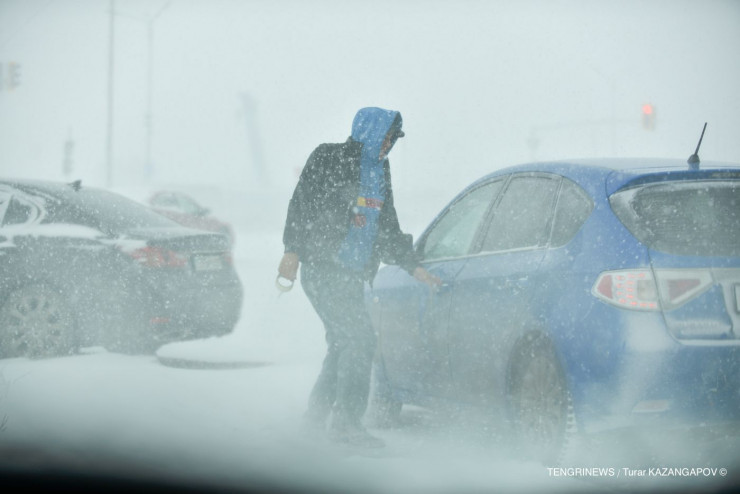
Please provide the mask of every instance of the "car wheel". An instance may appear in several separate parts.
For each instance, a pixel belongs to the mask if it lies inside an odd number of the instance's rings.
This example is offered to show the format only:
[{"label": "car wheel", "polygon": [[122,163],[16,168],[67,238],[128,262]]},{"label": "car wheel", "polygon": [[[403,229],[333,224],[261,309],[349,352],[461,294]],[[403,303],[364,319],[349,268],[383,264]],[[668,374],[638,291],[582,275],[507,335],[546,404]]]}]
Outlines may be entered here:
[{"label": "car wheel", "polygon": [[372,426],[380,428],[389,428],[398,424],[400,420],[400,415],[404,404],[394,396],[386,377],[385,372],[384,363],[379,359],[373,366],[369,407]]},{"label": "car wheel", "polygon": [[513,355],[510,369],[508,403],[516,442],[526,457],[546,463],[556,462],[564,451],[567,435],[570,430],[569,425],[573,423],[573,411],[570,396],[564,374],[551,343],[544,337],[538,336],[523,344]]},{"label": "car wheel", "polygon": [[28,357],[35,358],[69,354],[75,350],[75,322],[73,313],[66,299],[59,290],[43,285],[36,284],[24,286],[10,294],[0,309],[0,353],[6,357]]}]

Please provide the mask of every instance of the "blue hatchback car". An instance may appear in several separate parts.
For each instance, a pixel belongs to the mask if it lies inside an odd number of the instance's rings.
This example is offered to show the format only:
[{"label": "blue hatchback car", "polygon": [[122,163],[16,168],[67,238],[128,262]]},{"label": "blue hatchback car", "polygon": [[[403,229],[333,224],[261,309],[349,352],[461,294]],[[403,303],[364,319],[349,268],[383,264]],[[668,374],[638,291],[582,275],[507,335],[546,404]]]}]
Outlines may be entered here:
[{"label": "blue hatchback car", "polygon": [[442,401],[476,405],[509,422],[523,443],[534,447],[544,458],[557,453],[573,423],[583,432],[633,425],[654,417],[665,423],[740,419],[740,166],[705,162],[696,170],[680,161],[616,159],[528,164],[497,171],[471,184],[442,211],[420,237],[416,246],[426,268],[444,281],[440,290],[432,291],[393,265],[382,268],[368,294],[368,306],[379,337],[374,396],[377,408],[388,416],[399,413],[403,403],[426,405]]}]

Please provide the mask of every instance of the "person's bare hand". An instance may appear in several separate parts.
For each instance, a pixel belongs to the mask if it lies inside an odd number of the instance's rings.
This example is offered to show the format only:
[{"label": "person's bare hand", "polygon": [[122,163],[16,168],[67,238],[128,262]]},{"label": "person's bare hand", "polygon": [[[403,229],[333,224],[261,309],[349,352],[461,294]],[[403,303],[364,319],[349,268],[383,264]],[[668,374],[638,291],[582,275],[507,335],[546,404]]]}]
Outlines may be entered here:
[{"label": "person's bare hand", "polygon": [[289,252],[286,252],[282,258],[278,270],[279,276],[288,280],[292,282],[296,280],[299,264],[299,259],[297,254]]},{"label": "person's bare hand", "polygon": [[417,267],[413,273],[413,277],[417,280],[424,283],[433,288],[441,287],[442,283],[441,279],[435,275],[429,272],[423,267]]}]

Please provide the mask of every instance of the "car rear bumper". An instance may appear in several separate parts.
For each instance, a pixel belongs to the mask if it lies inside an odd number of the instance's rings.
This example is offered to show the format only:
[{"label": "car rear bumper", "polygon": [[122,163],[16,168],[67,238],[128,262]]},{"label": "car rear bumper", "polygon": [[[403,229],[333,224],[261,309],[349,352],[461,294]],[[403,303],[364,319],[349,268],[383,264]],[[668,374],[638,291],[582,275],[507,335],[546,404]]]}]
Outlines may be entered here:
[{"label": "car rear bumper", "polygon": [[162,295],[154,312],[158,314],[152,318],[152,332],[160,340],[169,340],[218,336],[231,332],[240,318],[244,290],[236,275],[233,278],[224,279],[211,283],[183,286],[170,283],[160,291]]},{"label": "car rear bumper", "polygon": [[588,432],[618,427],[645,425],[667,426],[694,425],[740,420],[740,341],[706,343],[674,343],[659,351],[647,351],[627,346],[616,361],[614,372],[609,378],[575,383],[576,413],[582,428]]}]

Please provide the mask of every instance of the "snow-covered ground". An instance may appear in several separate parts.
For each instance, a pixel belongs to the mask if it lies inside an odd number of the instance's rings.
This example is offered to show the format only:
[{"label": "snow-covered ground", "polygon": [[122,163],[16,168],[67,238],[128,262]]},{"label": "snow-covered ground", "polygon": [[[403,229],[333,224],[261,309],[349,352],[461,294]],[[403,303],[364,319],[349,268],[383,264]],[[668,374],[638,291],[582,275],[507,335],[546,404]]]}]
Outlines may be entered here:
[{"label": "snow-covered ground", "polygon": [[[300,418],[324,353],[323,330],[300,287],[280,296],[274,285],[276,267],[282,253],[280,229],[261,228],[257,231],[237,229],[235,260],[246,291],[242,318],[234,332],[226,337],[164,346],[157,354],[165,360],[179,360],[180,367],[162,365],[156,356],[127,356],[92,347],[79,356],[33,361],[19,358],[0,362],[0,466],[18,464],[35,469],[49,462],[84,471],[127,471],[185,482],[222,482],[247,487],[269,481],[322,492],[481,492],[504,491],[531,492],[612,490],[624,487],[667,488],[714,486],[726,479],[720,475],[645,479],[627,475],[625,468],[704,466],[729,469],[730,478],[740,466],[740,447],[735,437],[705,438],[698,449],[694,437],[673,438],[673,442],[652,444],[644,440],[575,451],[560,470],[515,458],[506,447],[461,418],[414,408],[403,411],[404,426],[388,430],[372,430],[387,442],[387,448],[375,456],[352,454],[315,442],[300,434]],[[186,366],[194,360],[204,364],[202,369]],[[582,470],[593,466],[610,470]]]}]

